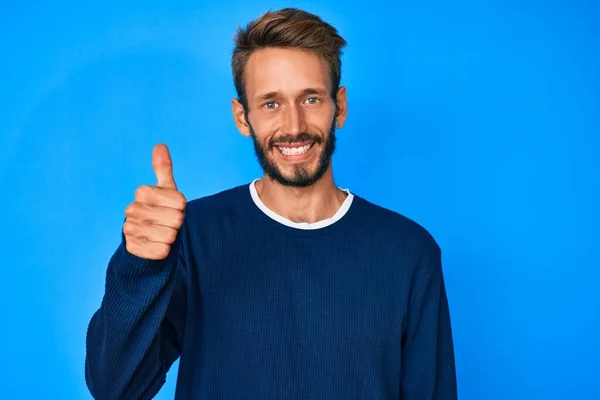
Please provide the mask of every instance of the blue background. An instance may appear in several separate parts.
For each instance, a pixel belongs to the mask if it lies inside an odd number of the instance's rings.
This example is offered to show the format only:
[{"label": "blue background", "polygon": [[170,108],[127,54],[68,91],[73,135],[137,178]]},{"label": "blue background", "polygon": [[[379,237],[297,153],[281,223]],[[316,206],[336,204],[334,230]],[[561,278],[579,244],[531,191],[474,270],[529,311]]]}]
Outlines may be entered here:
[{"label": "blue background", "polygon": [[[189,1],[174,3],[147,1],[142,3],[86,2],[75,5],[53,2],[2,2],[0,9],[0,162],[2,239],[0,399],[88,399],[83,370],[87,322],[101,301],[106,265],[119,240],[124,210],[138,184],[154,183],[150,151],[157,141],[170,145],[178,186],[189,200],[253,180],[260,172],[249,140],[238,134],[231,117],[230,99],[235,96],[229,66],[234,28],[271,9],[292,5],[317,13],[336,26],[349,42],[344,58],[343,83],[348,88],[349,114],[347,125],[339,132],[339,149],[335,158],[335,176],[339,185],[415,219],[431,231],[441,245],[454,329],[460,399],[599,399],[600,387],[599,213],[600,147],[600,6],[593,1],[522,2],[518,1],[464,2],[420,1],[393,5],[375,1],[343,5],[339,1],[277,2],[232,0],[218,6]],[[175,366],[157,400],[173,398],[176,373]]]}]

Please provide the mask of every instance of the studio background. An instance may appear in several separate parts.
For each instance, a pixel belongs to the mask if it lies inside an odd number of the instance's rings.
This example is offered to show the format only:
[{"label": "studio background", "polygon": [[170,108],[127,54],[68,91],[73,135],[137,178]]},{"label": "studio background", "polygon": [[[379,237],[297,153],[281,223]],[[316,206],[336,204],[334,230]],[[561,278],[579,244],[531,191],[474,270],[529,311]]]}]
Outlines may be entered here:
[{"label": "studio background", "polygon": [[[308,2],[229,1],[218,6],[205,1],[161,2],[0,2],[0,150],[2,278],[0,282],[0,399],[89,399],[84,380],[85,332],[89,319],[101,302],[107,262],[119,243],[123,212],[138,184],[154,184],[150,149],[160,141],[170,145],[177,185],[189,200],[254,180],[260,173],[250,141],[239,134],[232,121],[230,99],[235,95],[229,65],[234,29],[268,10],[295,5],[318,14],[337,27],[349,43],[343,59],[343,84],[348,88],[349,114],[346,126],[340,130],[334,172],[339,185],[416,220],[433,234],[443,249],[444,270],[452,315],[460,398],[465,400],[598,399],[600,388],[600,295],[599,219],[600,138],[600,4],[594,1],[350,2],[327,0]],[[157,399],[173,399],[177,363]]]}]

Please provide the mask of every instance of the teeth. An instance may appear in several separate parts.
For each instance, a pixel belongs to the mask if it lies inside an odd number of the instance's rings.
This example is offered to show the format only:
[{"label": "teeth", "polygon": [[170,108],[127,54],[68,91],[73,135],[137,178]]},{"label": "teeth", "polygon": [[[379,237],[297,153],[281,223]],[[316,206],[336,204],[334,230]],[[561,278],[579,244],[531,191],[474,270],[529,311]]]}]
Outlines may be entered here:
[{"label": "teeth", "polygon": [[284,155],[297,155],[302,154],[309,150],[311,146],[311,144],[300,147],[279,147],[279,148]]}]

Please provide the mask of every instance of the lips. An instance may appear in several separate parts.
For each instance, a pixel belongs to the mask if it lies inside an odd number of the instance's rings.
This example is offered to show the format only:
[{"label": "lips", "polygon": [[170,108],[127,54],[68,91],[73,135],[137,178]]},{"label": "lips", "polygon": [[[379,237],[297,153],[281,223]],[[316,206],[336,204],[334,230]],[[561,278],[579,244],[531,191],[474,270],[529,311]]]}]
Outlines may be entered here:
[{"label": "lips", "polygon": [[270,144],[272,149],[275,150],[278,155],[286,161],[303,161],[309,158],[314,151],[315,144],[320,144],[324,141],[320,136],[306,132],[303,132],[297,135],[284,135],[274,139],[273,137]]}]

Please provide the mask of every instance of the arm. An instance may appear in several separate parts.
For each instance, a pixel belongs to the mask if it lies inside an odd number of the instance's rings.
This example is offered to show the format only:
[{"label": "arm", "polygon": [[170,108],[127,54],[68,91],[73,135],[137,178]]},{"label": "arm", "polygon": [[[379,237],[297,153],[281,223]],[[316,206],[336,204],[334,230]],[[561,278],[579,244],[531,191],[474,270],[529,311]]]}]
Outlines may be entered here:
[{"label": "arm", "polygon": [[185,320],[186,294],[183,273],[184,268],[179,250],[180,240],[176,241],[168,257],[161,260],[151,260],[138,257],[126,251],[124,236],[123,241],[110,260],[107,270],[105,293],[100,307],[92,317],[87,332],[85,370],[86,383],[93,397],[98,400],[119,399],[151,399],[164,384],[167,372],[173,363],[180,355]]},{"label": "arm", "polygon": [[415,270],[410,297],[404,334],[402,340],[402,366],[401,399],[406,400],[420,399],[425,400],[457,400],[457,388],[453,342],[449,309],[441,263],[441,253],[438,246],[434,244],[434,248],[425,253]]}]

